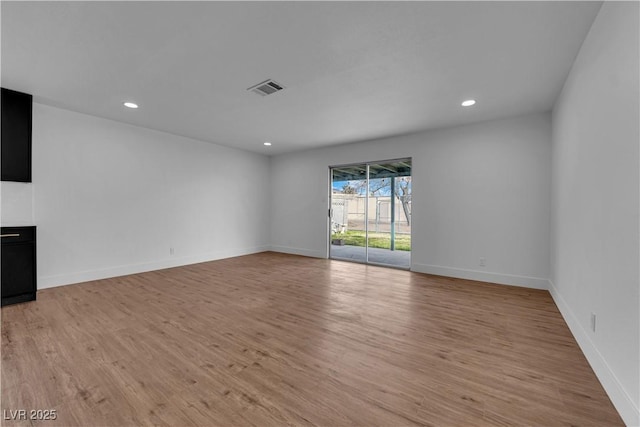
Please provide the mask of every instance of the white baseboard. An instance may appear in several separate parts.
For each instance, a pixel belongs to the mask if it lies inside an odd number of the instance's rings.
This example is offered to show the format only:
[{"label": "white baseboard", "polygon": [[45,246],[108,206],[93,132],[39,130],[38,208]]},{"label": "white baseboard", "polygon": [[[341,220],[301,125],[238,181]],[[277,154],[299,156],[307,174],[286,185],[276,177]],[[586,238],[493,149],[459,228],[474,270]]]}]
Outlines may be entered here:
[{"label": "white baseboard", "polygon": [[481,271],[431,265],[413,263],[411,267],[411,271],[417,272],[479,281],[537,289],[548,290],[548,280],[540,278]]},{"label": "white baseboard", "polygon": [[288,247],[282,246],[271,246],[271,251],[276,252],[298,255],[317,258],[327,258],[326,254],[321,251],[312,250],[299,248]]},{"label": "white baseboard", "polygon": [[162,260],[143,263],[116,266],[99,269],[68,273],[60,275],[42,276],[38,277],[38,282],[37,286],[39,290],[54,287],[121,276],[187,265],[262,252],[270,250],[270,246],[261,246],[261,247],[229,249],[197,255],[182,257],[174,257]]},{"label": "white baseboard", "polygon": [[549,280],[549,291],[555,303],[573,335],[586,358],[609,397],[625,423],[629,426],[640,426],[640,410],[638,406],[628,394],[602,355],[589,336],[587,332],[581,325],[577,318],[571,309],[557,289],[553,281]]}]

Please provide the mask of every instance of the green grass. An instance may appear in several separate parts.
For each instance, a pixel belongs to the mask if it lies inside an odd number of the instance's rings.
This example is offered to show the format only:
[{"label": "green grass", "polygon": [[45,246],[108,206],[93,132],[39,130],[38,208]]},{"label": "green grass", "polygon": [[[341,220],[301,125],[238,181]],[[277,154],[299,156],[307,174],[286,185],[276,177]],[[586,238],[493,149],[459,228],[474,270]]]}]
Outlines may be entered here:
[{"label": "green grass", "polygon": [[[332,235],[332,239],[336,238],[345,240],[345,245],[358,246],[365,247],[365,231],[349,230],[343,234],[337,233]],[[369,247],[375,248],[390,249],[390,233],[373,233],[369,232]],[[396,233],[395,246],[395,250],[411,251],[411,236],[407,234],[400,234]]]}]

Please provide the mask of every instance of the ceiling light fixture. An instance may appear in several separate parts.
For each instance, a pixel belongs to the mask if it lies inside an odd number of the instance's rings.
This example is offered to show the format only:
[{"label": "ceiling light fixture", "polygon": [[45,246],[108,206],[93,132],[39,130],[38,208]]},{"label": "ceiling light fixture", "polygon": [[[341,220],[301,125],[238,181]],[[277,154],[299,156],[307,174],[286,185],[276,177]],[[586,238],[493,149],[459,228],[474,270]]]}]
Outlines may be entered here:
[{"label": "ceiling light fixture", "polygon": [[270,142],[264,142],[264,145],[266,146],[270,146],[273,144]]},{"label": "ceiling light fixture", "polygon": [[466,100],[461,103],[462,106],[465,107],[473,106],[477,102],[473,99],[468,99],[470,100]]},{"label": "ceiling light fixture", "polygon": [[123,105],[128,108],[133,109],[137,109],[138,107],[138,105],[132,102],[124,102]]}]

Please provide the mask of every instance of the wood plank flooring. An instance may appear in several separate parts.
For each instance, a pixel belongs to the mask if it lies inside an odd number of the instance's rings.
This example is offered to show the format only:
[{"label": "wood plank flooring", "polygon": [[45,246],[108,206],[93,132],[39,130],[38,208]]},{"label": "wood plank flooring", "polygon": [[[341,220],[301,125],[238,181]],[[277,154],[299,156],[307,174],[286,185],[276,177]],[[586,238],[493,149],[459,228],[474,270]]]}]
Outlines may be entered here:
[{"label": "wood plank flooring", "polygon": [[337,261],[266,253],[39,291],[36,302],[2,308],[2,418],[19,409],[56,410],[56,421],[2,420],[6,426],[125,426],[129,425],[276,426],[376,426],[581,425],[590,426],[623,425],[547,292],[440,277]]}]

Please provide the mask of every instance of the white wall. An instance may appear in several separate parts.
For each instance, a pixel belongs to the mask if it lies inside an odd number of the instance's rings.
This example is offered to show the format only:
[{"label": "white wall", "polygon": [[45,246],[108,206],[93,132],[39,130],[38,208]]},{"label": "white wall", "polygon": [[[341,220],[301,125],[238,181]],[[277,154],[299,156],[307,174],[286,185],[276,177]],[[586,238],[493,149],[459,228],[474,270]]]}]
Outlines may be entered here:
[{"label": "white wall", "polygon": [[[640,424],[638,409],[640,373],[639,262],[639,113],[639,5],[635,2],[605,2],[584,43],[553,111],[553,268],[551,292],[579,344],[626,423],[630,425]],[[590,325],[591,312],[597,314],[596,331],[592,331]]]},{"label": "white wall", "polygon": [[[272,218],[271,247],[277,251],[324,257],[328,250],[328,166],[334,165],[408,157],[413,158],[412,235],[412,270],[530,287],[547,288],[549,273],[551,133],[551,119],[549,114],[534,114],[399,137],[274,156],[271,160]],[[486,257],[486,267],[479,267],[479,257]]]},{"label": "white wall", "polygon": [[33,185],[30,183],[3,181],[0,184],[0,197],[2,202],[0,205],[0,221],[3,226],[29,226],[34,224],[33,211]]},{"label": "white wall", "polygon": [[[267,157],[38,104],[33,105],[33,216],[38,227],[37,255],[39,288],[71,283],[239,255],[268,249],[269,231],[268,185],[269,161]],[[174,248],[175,254],[170,256],[170,247]]]}]

